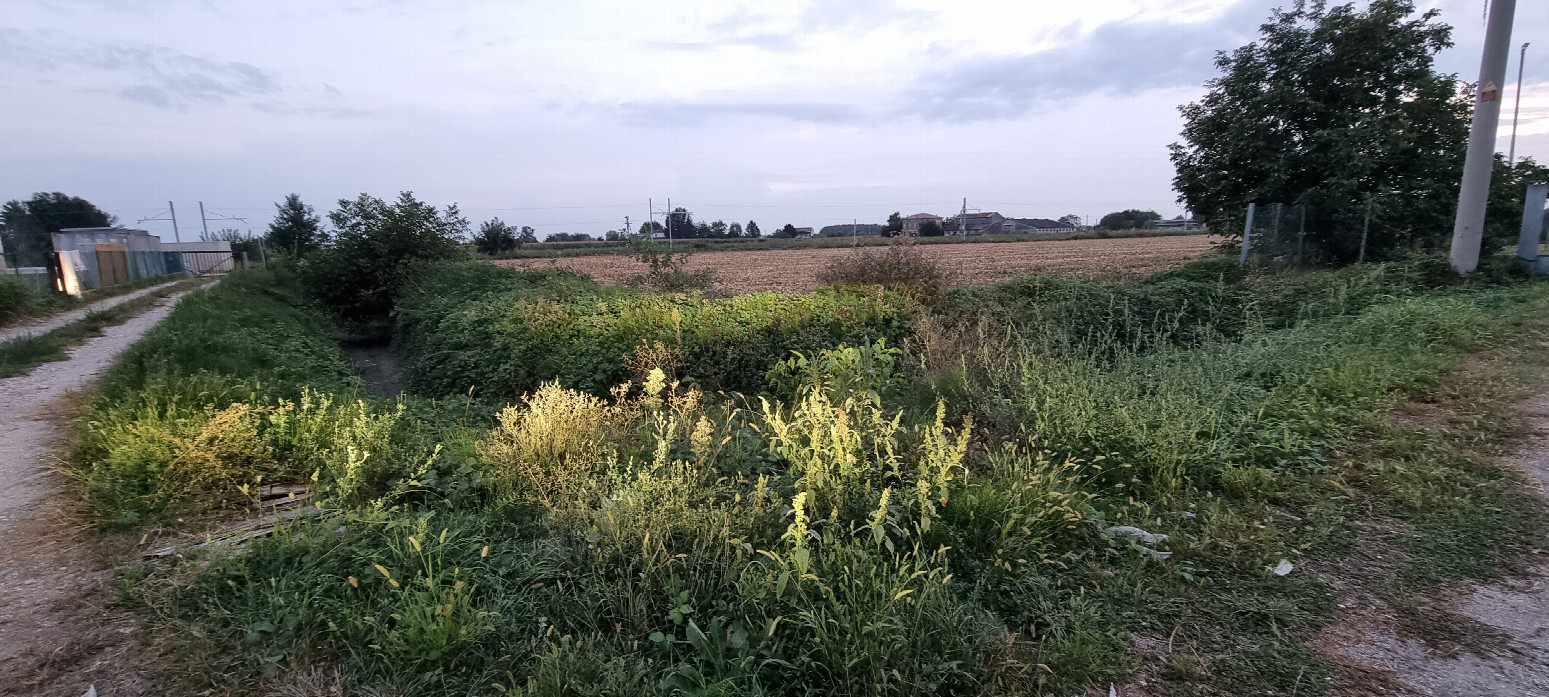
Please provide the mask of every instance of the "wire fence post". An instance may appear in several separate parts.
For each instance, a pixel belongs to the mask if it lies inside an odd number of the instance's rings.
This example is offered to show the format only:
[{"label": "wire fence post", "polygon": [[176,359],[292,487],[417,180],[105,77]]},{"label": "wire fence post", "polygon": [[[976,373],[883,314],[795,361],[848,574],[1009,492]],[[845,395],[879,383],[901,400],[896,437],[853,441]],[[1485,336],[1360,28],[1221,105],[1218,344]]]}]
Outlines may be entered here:
[{"label": "wire fence post", "polygon": [[1239,265],[1244,267],[1248,260],[1250,247],[1251,237],[1255,214],[1256,203],[1250,202],[1248,206],[1245,225],[1243,234],[1241,254]]},{"label": "wire fence post", "polygon": [[1295,259],[1295,265],[1298,267],[1302,266],[1303,262],[1305,231],[1305,220],[1306,206],[1303,204],[1299,206],[1299,226],[1297,236],[1297,243]]},{"label": "wire fence post", "polygon": [[1358,256],[1358,263],[1364,263],[1367,246],[1369,228],[1372,216],[1373,203],[1371,198],[1368,198],[1363,225],[1363,227]]},{"label": "wire fence post", "polygon": [[1542,240],[1546,199],[1549,195],[1549,184],[1535,184],[1528,187],[1525,194],[1524,209],[1518,244],[1517,256],[1525,261],[1536,262],[1539,257],[1539,246]]}]

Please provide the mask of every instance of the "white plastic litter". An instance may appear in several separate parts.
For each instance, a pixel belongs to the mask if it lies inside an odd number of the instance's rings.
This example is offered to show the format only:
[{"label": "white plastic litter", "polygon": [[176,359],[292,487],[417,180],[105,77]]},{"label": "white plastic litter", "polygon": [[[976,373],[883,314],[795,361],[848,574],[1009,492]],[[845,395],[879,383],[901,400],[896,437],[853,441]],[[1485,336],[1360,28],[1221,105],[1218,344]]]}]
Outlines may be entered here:
[{"label": "white plastic litter", "polygon": [[1169,536],[1165,534],[1155,534],[1133,526],[1115,526],[1106,529],[1107,531],[1118,535],[1129,536],[1140,540],[1148,544],[1155,544],[1155,543],[1168,540]]},{"label": "white plastic litter", "polygon": [[89,687],[87,692],[82,695],[82,697],[96,697],[99,695],[95,689],[94,683]]},{"label": "white plastic litter", "polygon": [[1294,568],[1293,564],[1288,559],[1282,559],[1273,570],[1273,573],[1277,576],[1285,576],[1292,572]]}]

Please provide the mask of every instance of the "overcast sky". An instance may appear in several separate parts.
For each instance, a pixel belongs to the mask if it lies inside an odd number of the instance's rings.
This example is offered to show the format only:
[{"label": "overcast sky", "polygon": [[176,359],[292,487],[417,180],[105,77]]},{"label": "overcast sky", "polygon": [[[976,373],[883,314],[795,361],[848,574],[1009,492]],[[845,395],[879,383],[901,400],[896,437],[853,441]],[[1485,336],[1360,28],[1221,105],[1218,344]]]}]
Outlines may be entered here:
[{"label": "overcast sky", "polygon": [[[1250,42],[1276,2],[1189,0],[883,2],[430,1],[0,0],[0,153],[0,200],[56,190],[86,197],[131,224],[176,204],[184,240],[199,229],[198,202],[258,233],[273,217],[273,202],[294,191],[325,213],[337,199],[367,192],[386,198],[406,189],[435,205],[457,202],[474,223],[493,217],[549,232],[599,233],[648,216],[647,199],[689,207],[698,219],[755,220],[764,228],[881,221],[890,211],[952,213],[966,196],[970,208],[1028,217],[1095,216],[1128,206],[1179,214],[1166,147],[1181,129],[1177,106],[1200,97],[1215,52]],[[1519,44],[1530,40],[1517,153],[1549,161],[1549,1],[1519,1],[1508,84],[1515,79]],[[1455,28],[1456,47],[1442,55],[1441,69],[1477,78],[1485,0],[1432,1]],[[171,223],[151,221],[139,226],[170,236]]]}]

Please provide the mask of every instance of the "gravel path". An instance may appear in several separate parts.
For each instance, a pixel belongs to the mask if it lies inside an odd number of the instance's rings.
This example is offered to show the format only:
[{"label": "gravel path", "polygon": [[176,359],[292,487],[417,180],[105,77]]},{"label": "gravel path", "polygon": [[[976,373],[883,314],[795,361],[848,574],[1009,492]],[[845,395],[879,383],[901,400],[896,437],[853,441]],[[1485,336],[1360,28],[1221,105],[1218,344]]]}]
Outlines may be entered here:
[{"label": "gravel path", "polygon": [[[70,391],[84,388],[111,364],[117,356],[170,314],[181,293],[169,297],[160,305],[119,325],[104,328],[103,335],[67,351],[69,360],[44,363],[25,375],[0,379],[0,444],[4,454],[0,458],[0,533],[32,515],[49,493],[49,469],[55,455],[52,446],[59,435],[58,426],[49,419],[45,409]],[[156,289],[119,297],[125,300]]]},{"label": "gravel path", "polygon": [[[1418,641],[1399,636],[1392,627],[1378,625],[1359,628],[1343,637],[1339,651],[1360,664],[1392,677],[1391,690],[1432,697],[1491,697],[1504,694],[1516,697],[1549,697],[1549,567],[1543,567],[1526,578],[1508,579],[1485,585],[1465,587],[1447,609],[1499,632],[1501,643],[1491,647],[1496,655],[1482,656],[1467,652],[1441,654]],[[1535,480],[1540,492],[1549,493],[1549,395],[1542,395],[1523,405],[1522,415],[1531,425],[1533,432],[1512,462]],[[1365,690],[1348,690],[1348,694],[1370,694]]]},{"label": "gravel path", "polygon": [[[90,304],[84,307],[58,314],[40,321],[0,330],[0,343],[30,336],[43,334],[84,318],[90,313],[105,310],[161,289],[166,283],[162,283],[128,293],[104,299]],[[167,282],[173,282],[180,279],[172,278]]]}]

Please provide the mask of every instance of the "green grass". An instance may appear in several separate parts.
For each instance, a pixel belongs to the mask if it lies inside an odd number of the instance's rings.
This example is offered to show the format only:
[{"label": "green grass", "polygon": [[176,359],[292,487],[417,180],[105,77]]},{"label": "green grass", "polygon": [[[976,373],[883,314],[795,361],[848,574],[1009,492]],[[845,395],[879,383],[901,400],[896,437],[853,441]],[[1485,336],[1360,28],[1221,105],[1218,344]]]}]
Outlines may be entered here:
[{"label": "green grass", "polygon": [[84,306],[89,303],[180,279],[182,275],[152,277],[88,292],[80,299],[61,293],[40,290],[30,284],[12,276],[0,275],[0,328],[28,319],[40,319],[65,311]]},{"label": "green grass", "polygon": [[[406,343],[407,358],[441,365],[509,365],[535,372],[549,359],[558,378],[496,411],[471,400],[360,402],[326,326],[276,271],[234,277],[119,366],[88,416],[71,469],[98,517],[133,529],[233,511],[257,482],[313,482],[323,513],[232,552],[133,567],[121,580],[123,598],[184,647],[178,690],[262,694],[334,667],[338,688],[399,694],[1070,695],[1145,675],[1152,694],[1324,694],[1334,671],[1305,642],[1333,616],[1336,597],[1309,568],[1349,569],[1353,586],[1390,602],[1404,632],[1437,643],[1479,648],[1489,635],[1414,601],[1439,584],[1520,572],[1545,533],[1545,508],[1498,459],[1515,434],[1505,403],[1536,388],[1538,342],[1549,338],[1549,285],[1500,272],[1453,284],[1419,261],[1285,276],[1204,262],[1127,287],[1031,279],[955,296],[938,314],[913,313],[904,352],[882,345],[821,347],[780,366],[734,364],[769,393],[710,393],[652,370],[611,394],[596,377],[634,347],[609,330],[630,307],[668,352],[692,347],[691,332],[660,332],[702,310],[697,299],[606,289],[574,276],[444,267],[423,279],[406,321],[427,335],[459,311],[466,337]],[[534,336],[532,308],[565,340],[547,343],[550,357],[487,339],[517,320]],[[759,298],[760,318],[827,306],[816,296]],[[1402,412],[1423,407],[1447,415],[1441,427],[1403,426]],[[712,336],[755,321],[717,315],[700,325]],[[1142,544],[1121,525],[1170,537]],[[1283,558],[1298,568],[1283,578],[1269,572]]]},{"label": "green grass", "polygon": [[42,363],[67,360],[66,350],[80,345],[92,337],[101,336],[104,328],[121,324],[147,310],[169,295],[196,287],[200,281],[187,281],[168,285],[153,292],[107,309],[90,313],[84,318],[40,335],[23,337],[0,344],[0,378],[25,374]]}]

